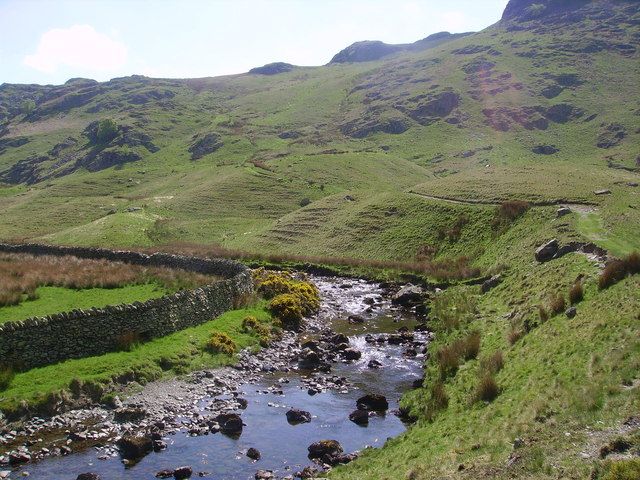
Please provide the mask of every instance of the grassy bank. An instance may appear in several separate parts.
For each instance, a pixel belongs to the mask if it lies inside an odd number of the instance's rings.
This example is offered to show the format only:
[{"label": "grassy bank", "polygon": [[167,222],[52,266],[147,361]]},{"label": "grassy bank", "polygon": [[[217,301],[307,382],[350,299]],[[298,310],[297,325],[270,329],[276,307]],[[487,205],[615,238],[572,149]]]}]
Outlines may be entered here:
[{"label": "grassy bank", "polygon": [[0,392],[0,409],[7,414],[23,409],[25,402],[35,410],[46,407],[52,399],[71,398],[79,394],[91,396],[95,400],[104,399],[115,383],[123,383],[133,381],[143,384],[169,375],[181,374],[198,369],[218,367],[233,362],[233,356],[213,352],[205,347],[213,331],[227,334],[235,343],[238,350],[249,347],[258,347],[260,340],[254,333],[248,333],[243,329],[242,320],[248,316],[253,316],[265,324],[270,324],[270,317],[264,308],[264,304],[260,303],[252,307],[228,312],[207,323],[138,345],[133,345],[129,351],[119,351],[100,356],[68,361],[16,374],[6,390]]},{"label": "grassy bank", "polygon": [[63,287],[39,287],[35,290],[36,298],[32,300],[26,299],[17,305],[0,307],[0,324],[6,322],[26,319],[27,318],[41,316],[78,309],[85,309],[93,307],[99,308],[109,305],[115,305],[131,303],[135,301],[143,302],[150,299],[162,296],[171,291],[157,284],[143,284],[141,285],[129,285],[118,288],[90,288],[77,290]]},{"label": "grassy bank", "polygon": [[[405,434],[388,442],[383,449],[366,451],[361,459],[350,465],[336,469],[330,476],[335,479],[406,479],[415,480],[437,478],[588,478],[593,470],[609,471],[599,458],[600,448],[624,433],[622,422],[639,411],[638,373],[640,366],[640,319],[637,308],[640,301],[640,278],[637,274],[601,291],[598,286],[599,269],[583,256],[575,254],[544,264],[538,264],[517,248],[503,276],[503,282],[488,294],[480,295],[476,287],[460,287],[448,291],[434,303],[431,325],[436,331],[423,387],[406,395],[401,404],[418,420]],[[576,304],[577,316],[569,319],[563,312],[553,314],[553,305],[561,295],[568,306],[569,292],[580,275],[585,299]],[[637,478],[632,476],[613,476],[608,478]],[[621,471],[631,467],[615,465]],[[473,337],[480,340],[474,347]]]}]

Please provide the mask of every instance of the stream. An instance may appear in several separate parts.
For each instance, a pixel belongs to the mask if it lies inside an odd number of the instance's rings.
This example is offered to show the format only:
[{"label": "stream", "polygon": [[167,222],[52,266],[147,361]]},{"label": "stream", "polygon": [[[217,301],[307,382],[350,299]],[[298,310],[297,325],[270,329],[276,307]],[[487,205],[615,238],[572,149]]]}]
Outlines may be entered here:
[{"label": "stream", "polygon": [[[27,471],[30,479],[76,480],[80,473],[93,472],[103,480],[156,478],[158,472],[189,465],[193,471],[192,478],[204,477],[219,480],[257,479],[256,472],[261,469],[265,478],[292,478],[306,467],[322,469],[308,458],[308,445],[326,439],[338,440],[347,455],[369,447],[380,448],[388,438],[401,434],[407,427],[396,414],[400,396],[421,378],[425,346],[430,338],[429,333],[413,330],[419,322],[415,314],[391,305],[390,293],[377,284],[355,279],[311,277],[321,291],[322,307],[302,334],[286,334],[281,342],[254,355],[244,352],[237,367],[190,374],[187,378],[152,383],[126,401],[124,407],[143,409],[148,414],[145,419],[121,423],[113,421],[113,413],[102,408],[88,409],[81,419],[88,434],[98,440],[85,449],[75,449],[67,428],[62,438],[74,453],[45,457],[12,470],[7,479],[19,478]],[[117,435],[150,427],[160,423],[162,441],[167,447],[150,453],[135,463],[122,460],[113,442]],[[317,345],[328,345],[340,334],[348,337],[348,349],[359,352],[360,358],[346,359],[344,343],[328,355],[330,368],[310,369],[298,360]],[[359,426],[348,418],[356,408],[356,400],[366,394],[384,395],[390,404],[387,412],[370,412],[368,426]],[[208,428],[211,418],[221,412],[239,413],[244,424],[241,435],[226,435]],[[289,424],[286,413],[293,408],[309,412],[312,420],[307,423]],[[260,451],[260,460],[252,460],[246,455],[249,447]]]}]

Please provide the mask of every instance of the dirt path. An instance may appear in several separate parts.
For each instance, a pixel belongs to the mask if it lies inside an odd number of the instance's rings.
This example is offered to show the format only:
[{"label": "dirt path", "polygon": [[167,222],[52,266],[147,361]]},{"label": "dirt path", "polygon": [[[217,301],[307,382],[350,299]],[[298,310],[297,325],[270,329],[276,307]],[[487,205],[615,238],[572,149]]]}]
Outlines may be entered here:
[{"label": "dirt path", "polygon": [[[429,200],[440,201],[456,204],[465,205],[475,205],[498,206],[502,203],[500,202],[478,199],[463,199],[450,197],[430,195],[410,190],[408,193],[416,195]],[[552,201],[540,201],[530,202],[531,207],[561,206],[559,205],[566,206],[571,209],[583,213],[587,213],[595,209],[598,204],[594,202],[582,202],[558,200],[554,200]]]}]

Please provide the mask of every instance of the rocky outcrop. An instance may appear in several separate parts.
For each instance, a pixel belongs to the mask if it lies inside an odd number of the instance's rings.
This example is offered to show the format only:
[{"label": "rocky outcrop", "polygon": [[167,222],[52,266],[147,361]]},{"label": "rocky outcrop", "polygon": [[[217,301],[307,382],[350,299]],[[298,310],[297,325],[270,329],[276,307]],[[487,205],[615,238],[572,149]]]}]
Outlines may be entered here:
[{"label": "rocky outcrop", "polygon": [[445,91],[440,93],[427,95],[424,99],[420,99],[417,105],[413,106],[406,106],[402,107],[402,111],[421,125],[429,125],[449,116],[460,104],[460,95],[452,91]]},{"label": "rocky outcrop", "polygon": [[188,150],[191,155],[191,160],[196,160],[206,155],[213,153],[224,145],[219,134],[215,133],[208,133],[203,135],[196,135],[192,138],[193,142],[190,146]]},{"label": "rocky outcrop", "polygon": [[249,70],[248,74],[273,75],[288,72],[294,69],[296,67],[292,64],[281,62],[273,62],[260,67],[256,67]]},{"label": "rocky outcrop", "polygon": [[626,131],[625,127],[621,124],[613,123],[614,124],[603,125],[600,133],[597,139],[597,147],[600,148],[606,149],[619,145],[626,136]]},{"label": "rocky outcrop", "polygon": [[557,239],[552,239],[542,245],[536,249],[535,253],[535,257],[538,262],[545,262],[551,260],[555,255],[558,252],[559,246]]},{"label": "rocky outcrop", "polygon": [[362,117],[343,124],[339,127],[344,136],[355,138],[363,138],[375,133],[401,134],[405,132],[409,127],[406,121],[401,118],[380,119],[375,117]]},{"label": "rocky outcrop", "polygon": [[116,442],[121,454],[122,458],[130,460],[136,460],[141,458],[149,453],[153,450],[153,443],[151,437],[141,436],[124,436],[117,442]]},{"label": "rocky outcrop", "polygon": [[329,63],[332,64],[343,63],[374,61],[395,53],[407,51],[423,51],[437,46],[455,39],[470,35],[469,33],[452,34],[448,32],[440,32],[428,36],[411,44],[389,44],[379,41],[363,41],[357,42],[347,47],[336,54]]},{"label": "rocky outcrop", "polygon": [[568,12],[579,8],[589,3],[592,0],[510,0],[503,13],[502,20],[530,21]]},{"label": "rocky outcrop", "polygon": [[334,440],[322,440],[312,444],[308,447],[309,457],[310,459],[321,458],[325,456],[335,456],[343,453],[343,449],[341,445],[338,441]]},{"label": "rocky outcrop", "polygon": [[536,145],[532,150],[533,153],[540,155],[551,155],[556,153],[560,151],[559,150],[556,146],[552,145]]}]

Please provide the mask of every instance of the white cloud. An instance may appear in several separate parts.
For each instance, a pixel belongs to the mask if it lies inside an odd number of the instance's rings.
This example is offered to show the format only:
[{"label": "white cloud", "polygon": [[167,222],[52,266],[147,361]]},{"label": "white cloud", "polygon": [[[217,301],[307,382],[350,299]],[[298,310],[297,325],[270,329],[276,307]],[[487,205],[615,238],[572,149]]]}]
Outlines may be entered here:
[{"label": "white cloud", "polygon": [[127,49],[124,44],[102,33],[98,32],[90,25],[75,25],[65,29],[58,28],[49,30],[43,34],[35,53],[24,58],[23,63],[28,66],[46,73],[53,73],[61,66],[93,72],[103,72],[114,71],[125,65],[127,58]]}]

